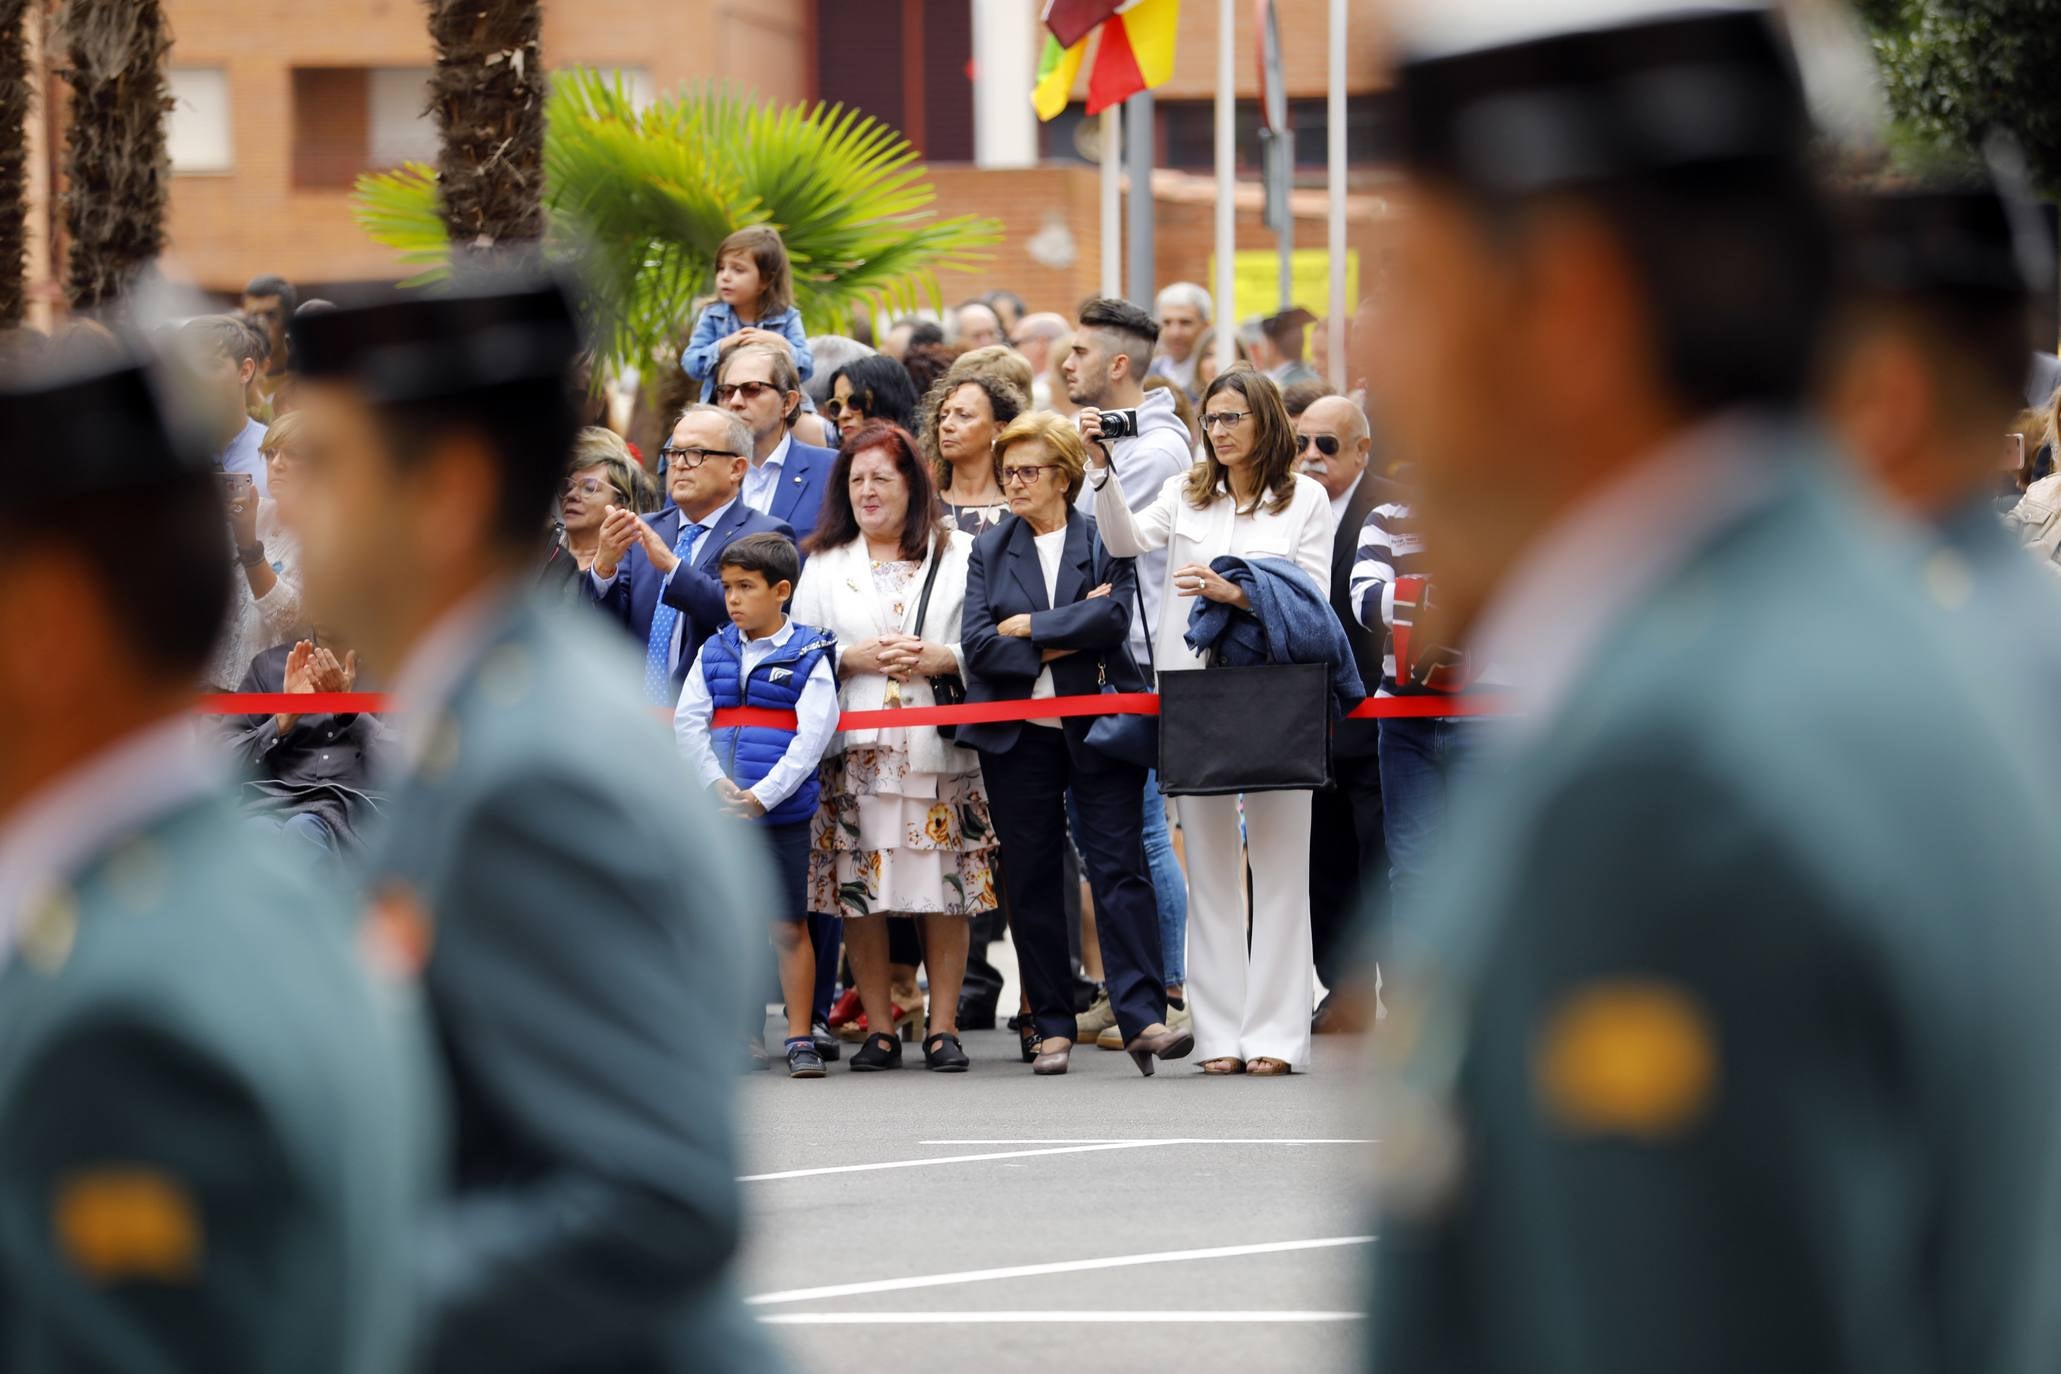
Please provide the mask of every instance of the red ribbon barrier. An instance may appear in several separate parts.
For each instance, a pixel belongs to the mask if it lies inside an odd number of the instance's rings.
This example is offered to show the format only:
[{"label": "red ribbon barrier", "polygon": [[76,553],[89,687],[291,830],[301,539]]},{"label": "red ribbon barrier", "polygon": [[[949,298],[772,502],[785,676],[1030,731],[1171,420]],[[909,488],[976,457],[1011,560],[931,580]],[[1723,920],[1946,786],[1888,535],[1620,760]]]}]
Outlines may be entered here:
[{"label": "red ribbon barrier", "polygon": [[[1088,695],[950,706],[912,707],[843,712],[839,724],[842,730],[882,729],[924,725],[955,725],[1126,714],[1158,715],[1158,695],[1138,693]],[[199,709],[206,715],[379,713],[390,709],[386,695],[377,693],[238,693],[203,696]],[[1453,697],[1421,696],[1368,699],[1349,714],[1352,719],[1432,718],[1512,714],[1511,697],[1484,694]],[[793,713],[741,706],[714,712],[712,722],[718,729],[754,725],[793,728]]]}]

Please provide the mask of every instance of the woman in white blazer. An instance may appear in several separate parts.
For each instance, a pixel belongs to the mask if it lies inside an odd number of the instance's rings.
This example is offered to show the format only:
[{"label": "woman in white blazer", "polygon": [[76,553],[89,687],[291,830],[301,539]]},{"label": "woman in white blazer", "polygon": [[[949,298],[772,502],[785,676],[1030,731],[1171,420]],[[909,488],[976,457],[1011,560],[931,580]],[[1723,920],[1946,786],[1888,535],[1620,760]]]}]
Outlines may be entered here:
[{"label": "woman in white blazer", "polygon": [[[844,918],[846,945],[871,1034],[850,1065],[857,1072],[899,1067],[902,1058],[890,972],[888,917],[913,917],[920,922],[930,986],[926,1065],[935,1071],[962,1072],[969,1064],[957,1035],[956,1014],[969,946],[967,918],[997,908],[992,852],[996,843],[976,754],[947,742],[933,726],[846,731],[825,767],[810,870],[810,910]],[[848,712],[934,705],[932,678],[961,677],[960,626],[971,537],[947,527],[931,475],[912,436],[899,427],[874,421],[856,431],[841,447],[791,610],[795,622],[831,632],[839,642],[840,707]]]},{"label": "woman in white blazer", "polygon": [[[1311,799],[1307,791],[1254,793],[1243,798],[1246,842],[1241,852],[1238,796],[1176,797],[1186,848],[1190,888],[1188,993],[1204,1073],[1278,1075],[1308,1066],[1314,989],[1308,887]],[[1246,593],[1208,568],[1211,560],[1226,555],[1287,558],[1328,586],[1335,519],[1323,486],[1294,472],[1295,438],[1278,390],[1271,381],[1242,364],[1214,378],[1203,399],[1204,457],[1190,473],[1168,479],[1154,502],[1133,514],[1100,443],[1091,445],[1095,510],[1104,544],[1120,557],[1168,549],[1167,582],[1155,635],[1155,666],[1159,672],[1201,669],[1207,665],[1184,641],[1189,614],[1197,596],[1245,608]],[[1244,855],[1250,853],[1254,897],[1249,952],[1245,916]],[[1085,409],[1078,418],[1085,436],[1100,436],[1100,413]]]}]

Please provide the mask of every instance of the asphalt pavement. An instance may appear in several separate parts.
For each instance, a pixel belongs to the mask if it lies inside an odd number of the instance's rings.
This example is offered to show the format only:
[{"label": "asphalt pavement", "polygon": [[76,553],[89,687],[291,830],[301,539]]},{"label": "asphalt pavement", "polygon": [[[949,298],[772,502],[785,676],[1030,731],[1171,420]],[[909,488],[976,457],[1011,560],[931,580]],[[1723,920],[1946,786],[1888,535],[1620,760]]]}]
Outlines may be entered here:
[{"label": "asphalt pavement", "polygon": [[1068,1076],[1035,1079],[1006,1030],[965,1035],[972,1070],[959,1076],[928,1073],[912,1044],[900,1072],[855,1075],[840,1061],[823,1081],[789,1081],[779,1069],[746,1077],[742,1110],[749,1229],[742,1274],[745,1291],[798,1370],[984,1371],[1033,1370],[1331,1371],[1354,1367],[1363,1336],[1370,1128],[1360,1041],[1320,1036],[1312,1072],[1284,1078],[1204,1077],[1191,1060],[1163,1065],[1147,1080],[1124,1054],[1077,1047]]}]

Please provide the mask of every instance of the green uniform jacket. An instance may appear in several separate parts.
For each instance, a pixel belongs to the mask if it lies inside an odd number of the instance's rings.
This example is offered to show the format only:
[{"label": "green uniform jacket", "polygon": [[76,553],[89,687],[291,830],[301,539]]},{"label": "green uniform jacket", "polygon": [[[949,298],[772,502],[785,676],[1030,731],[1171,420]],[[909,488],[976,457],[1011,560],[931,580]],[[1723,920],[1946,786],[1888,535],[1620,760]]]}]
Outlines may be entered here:
[{"label": "green uniform jacket", "polygon": [[2012,745],[2009,705],[1993,690],[1918,576],[1906,542],[1860,515],[1799,442],[1770,498],[1723,528],[1616,624],[1560,718],[1457,799],[1436,948],[1412,975],[1389,1043],[1400,1070],[1382,1089],[1383,1213],[1375,1257],[1374,1365],[1385,1374],[1461,1370],[1565,1374],[2004,1372],[2061,1369],[2061,1071],[2061,890],[2049,852],[2061,829],[2048,762]]},{"label": "green uniform jacket", "polygon": [[520,602],[506,608],[437,719],[408,725],[426,729],[415,770],[393,788],[385,847],[374,852],[373,902],[426,912],[434,932],[425,980],[454,1108],[456,1144],[448,1197],[423,1241],[435,1370],[707,1371],[778,1368],[727,1282],[742,1223],[732,1116],[738,1036],[765,951],[769,888],[757,844],[722,824],[687,775],[668,732],[637,695],[638,668],[616,633],[584,611]]},{"label": "green uniform jacket", "polygon": [[431,1177],[427,1051],[405,992],[367,977],[341,901],[297,872],[273,831],[242,818],[227,795],[179,805],[85,863],[62,890],[24,911],[20,945],[0,976],[0,1368],[42,1374],[70,1371],[381,1374],[406,1367],[413,1331],[409,1261]]}]

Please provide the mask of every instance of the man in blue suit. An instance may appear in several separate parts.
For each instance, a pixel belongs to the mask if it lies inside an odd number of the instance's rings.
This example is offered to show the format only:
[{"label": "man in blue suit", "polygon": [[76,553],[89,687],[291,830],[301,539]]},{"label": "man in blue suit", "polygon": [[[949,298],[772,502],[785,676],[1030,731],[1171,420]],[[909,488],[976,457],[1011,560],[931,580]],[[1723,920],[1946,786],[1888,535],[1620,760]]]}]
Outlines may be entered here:
[{"label": "man in blue suit", "polygon": [[742,483],[742,504],[789,525],[798,541],[807,539],[816,525],[826,483],[837,456],[835,450],[803,444],[793,436],[792,427],[801,412],[801,383],[792,358],[779,348],[744,343],[731,349],[719,359],[712,396],[715,403],[738,417],[751,430],[751,465]]},{"label": "man in blue suit", "polygon": [[790,525],[752,509],[739,498],[751,452],[750,432],[742,421],[718,407],[697,404],[684,411],[662,451],[672,505],[646,518],[618,507],[605,518],[588,586],[591,595],[645,646],[644,694],[653,703],[673,705],[702,641],[727,623],[723,592],[716,570],[723,549],[743,535],[768,532],[794,538]]}]

